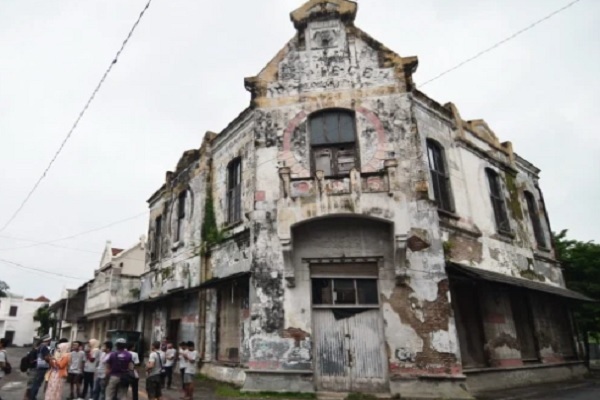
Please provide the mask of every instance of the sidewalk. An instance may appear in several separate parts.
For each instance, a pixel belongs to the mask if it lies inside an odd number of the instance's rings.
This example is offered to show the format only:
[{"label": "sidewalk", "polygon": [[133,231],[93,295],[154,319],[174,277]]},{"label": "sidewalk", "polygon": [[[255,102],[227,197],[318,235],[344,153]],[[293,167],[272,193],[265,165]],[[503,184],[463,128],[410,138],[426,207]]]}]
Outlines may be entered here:
[{"label": "sidewalk", "polygon": [[538,399],[558,397],[568,399],[571,392],[581,392],[590,389],[590,390],[600,388],[600,374],[595,372],[585,379],[581,380],[568,381],[556,383],[551,383],[535,385],[518,388],[482,393],[476,396],[476,400],[509,400],[532,399]]}]

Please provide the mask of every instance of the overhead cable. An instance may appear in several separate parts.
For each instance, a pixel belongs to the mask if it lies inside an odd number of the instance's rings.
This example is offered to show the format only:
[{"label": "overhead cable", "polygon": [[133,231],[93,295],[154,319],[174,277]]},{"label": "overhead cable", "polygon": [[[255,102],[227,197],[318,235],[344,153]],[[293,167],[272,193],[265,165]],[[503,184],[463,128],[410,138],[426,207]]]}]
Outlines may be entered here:
[{"label": "overhead cable", "polygon": [[529,25],[487,48],[477,53],[471,57],[442,72],[421,84],[417,87],[422,87],[436,80],[474,60],[495,49],[506,43],[536,26],[571,7],[582,0],[573,0],[571,2]]},{"label": "overhead cable", "polygon": [[41,175],[16,210],[0,229],[0,232],[4,231],[14,220],[17,217],[45,177],[60,154],[81,120],[114,66],[117,62],[119,57],[129,41],[149,6],[150,6],[152,0],[148,0],[120,47],[115,56],[104,73],[82,109],[79,113],[75,121],[47,166]]}]

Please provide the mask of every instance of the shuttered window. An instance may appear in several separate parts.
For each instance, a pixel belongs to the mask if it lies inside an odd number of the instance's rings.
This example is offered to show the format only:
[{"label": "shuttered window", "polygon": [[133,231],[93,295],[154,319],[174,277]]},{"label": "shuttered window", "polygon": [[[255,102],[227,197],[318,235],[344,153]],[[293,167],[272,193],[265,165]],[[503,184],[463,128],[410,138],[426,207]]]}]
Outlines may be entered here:
[{"label": "shuttered window", "polygon": [[525,191],[524,193],[527,204],[528,212],[533,229],[536,242],[539,247],[547,248],[546,241],[540,218],[539,213],[534,195],[530,191]]},{"label": "shuttered window", "polygon": [[227,222],[231,224],[241,220],[241,189],[242,171],[241,158],[236,158],[230,162],[228,166],[227,189]]},{"label": "shuttered window", "polygon": [[448,171],[443,148],[440,144],[433,140],[427,140],[428,160],[435,198],[438,208],[445,211],[453,212],[453,206],[450,185],[450,177]]},{"label": "shuttered window", "polygon": [[312,162],[314,171],[323,171],[325,176],[339,176],[348,175],[351,170],[356,167],[357,159],[355,123],[354,115],[352,112],[341,110],[329,110],[314,114],[310,118],[309,126],[310,132],[310,141],[312,152]]},{"label": "shuttered window", "polygon": [[499,175],[493,170],[489,168],[486,168],[486,173],[488,181],[490,193],[490,198],[493,209],[497,230],[502,233],[510,233],[510,224],[509,222],[505,203]]}]

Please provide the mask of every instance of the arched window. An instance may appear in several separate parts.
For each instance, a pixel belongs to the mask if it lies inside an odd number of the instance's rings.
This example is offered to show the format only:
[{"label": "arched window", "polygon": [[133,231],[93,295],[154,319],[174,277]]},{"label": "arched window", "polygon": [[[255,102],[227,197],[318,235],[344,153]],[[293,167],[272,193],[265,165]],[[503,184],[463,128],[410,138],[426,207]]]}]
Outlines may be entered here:
[{"label": "arched window", "polygon": [[537,245],[544,248],[546,247],[546,242],[542,226],[536,201],[534,196],[530,191],[525,191],[524,194],[527,204],[528,212],[533,229]]},{"label": "arched window", "polygon": [[435,199],[439,209],[450,212],[454,211],[453,206],[450,182],[450,177],[448,171],[443,147],[436,141],[429,139],[427,141],[427,150],[429,166],[434,192]]},{"label": "arched window", "polygon": [[325,176],[340,176],[349,174],[350,170],[356,166],[357,162],[355,120],[353,112],[342,110],[327,110],[312,115],[309,120],[310,137],[310,141],[312,153],[312,163],[314,172],[320,170],[324,172]]},{"label": "arched window", "polygon": [[499,175],[492,168],[486,168],[486,174],[488,181],[490,193],[490,197],[494,213],[497,230],[504,233],[510,233],[510,224],[508,218],[504,197]]}]

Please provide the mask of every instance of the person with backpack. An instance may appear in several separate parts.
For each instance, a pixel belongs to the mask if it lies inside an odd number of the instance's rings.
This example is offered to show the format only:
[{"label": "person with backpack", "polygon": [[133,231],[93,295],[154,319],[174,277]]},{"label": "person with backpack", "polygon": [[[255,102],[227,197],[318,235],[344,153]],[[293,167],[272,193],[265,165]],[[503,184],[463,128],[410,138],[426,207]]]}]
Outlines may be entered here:
[{"label": "person with backpack", "polygon": [[23,400],[28,400],[30,396],[30,393],[33,382],[35,376],[37,363],[37,352],[40,345],[39,339],[35,339],[34,343],[31,350],[21,359],[20,364],[20,371],[26,374],[27,378],[26,389],[24,395]]},{"label": "person with backpack", "polygon": [[50,335],[46,335],[41,339],[41,343],[37,351],[36,366],[35,376],[34,376],[30,391],[30,400],[36,400],[37,395],[40,388],[44,382],[46,374],[49,370],[50,364],[49,364],[51,355],[48,346],[50,342]]},{"label": "person with backpack", "polygon": [[165,361],[163,353],[161,351],[161,343],[158,341],[154,341],[151,346],[151,350],[148,361],[146,365],[146,371],[147,375],[146,382],[146,390],[149,400],[160,400],[162,396],[162,391],[163,381],[162,376],[164,373],[164,367]]},{"label": "person with backpack", "polygon": [[1,385],[2,378],[6,375],[10,374],[11,372],[11,368],[7,355],[5,348],[6,348],[8,344],[6,339],[2,338],[1,340],[0,338],[0,383]]}]

